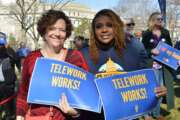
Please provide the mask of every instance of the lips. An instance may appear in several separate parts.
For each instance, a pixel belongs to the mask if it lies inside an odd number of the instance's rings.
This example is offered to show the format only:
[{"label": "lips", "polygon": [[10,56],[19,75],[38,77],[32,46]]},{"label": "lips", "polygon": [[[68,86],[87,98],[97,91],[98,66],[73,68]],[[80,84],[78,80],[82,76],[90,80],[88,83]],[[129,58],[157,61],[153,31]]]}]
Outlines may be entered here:
[{"label": "lips", "polygon": [[102,35],[100,36],[104,39],[108,39],[111,35]]}]

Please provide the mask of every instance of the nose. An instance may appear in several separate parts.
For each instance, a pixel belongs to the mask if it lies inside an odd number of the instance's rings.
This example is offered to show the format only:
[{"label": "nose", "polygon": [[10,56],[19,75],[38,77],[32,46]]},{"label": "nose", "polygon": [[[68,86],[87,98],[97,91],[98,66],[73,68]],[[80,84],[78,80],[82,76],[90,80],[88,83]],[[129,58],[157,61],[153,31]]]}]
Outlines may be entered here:
[{"label": "nose", "polygon": [[58,29],[56,29],[54,33],[56,36],[60,36],[63,32],[64,33],[62,30]]},{"label": "nose", "polygon": [[107,32],[108,28],[108,27],[104,25],[102,28],[102,32]]}]

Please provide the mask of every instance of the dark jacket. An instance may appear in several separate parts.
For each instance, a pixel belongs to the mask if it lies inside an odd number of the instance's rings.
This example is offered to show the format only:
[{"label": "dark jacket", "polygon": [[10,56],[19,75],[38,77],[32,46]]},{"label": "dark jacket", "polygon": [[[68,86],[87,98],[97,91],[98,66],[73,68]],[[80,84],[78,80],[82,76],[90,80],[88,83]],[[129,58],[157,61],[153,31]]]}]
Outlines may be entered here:
[{"label": "dark jacket", "polygon": [[[133,37],[131,37],[131,39],[126,40],[126,48],[125,48],[121,51],[123,51],[122,57],[119,57],[116,52],[114,48],[114,46],[112,46],[107,49],[103,50],[104,49],[99,49],[99,60],[97,64],[94,64],[90,57],[89,52],[89,48],[83,48],[81,51],[83,54],[88,65],[89,69],[90,72],[95,74],[98,73],[99,68],[106,63],[109,58],[116,63],[122,67],[124,71],[132,71],[141,69],[146,68],[146,66],[147,54],[145,49],[142,43]],[[102,111],[100,116],[99,114],[92,112],[88,112],[84,111],[83,116],[84,114],[83,119],[86,120],[104,120],[103,112]]]},{"label": "dark jacket", "polygon": [[[166,88],[167,86],[168,92],[166,97],[167,105],[167,109],[171,109],[174,108],[174,96],[173,81],[173,77],[171,73],[172,73],[171,69],[168,67],[164,65],[163,66],[163,77],[165,84]],[[148,30],[147,30],[143,33],[142,38],[142,42],[144,45],[147,51],[149,59],[148,60],[148,67],[150,67],[151,69],[153,60],[151,57],[152,53],[151,55],[151,50],[156,47],[152,41],[153,37],[153,35],[152,31]],[[164,42],[172,46],[171,38],[170,37],[169,32],[168,30],[163,28],[161,31],[160,41],[164,39]]]},{"label": "dark jacket", "polygon": [[129,42],[129,39],[126,43],[126,47],[127,48],[123,49],[123,53],[122,57],[119,57],[116,53],[114,47],[115,46],[108,48],[110,49],[104,50],[99,49],[99,59],[98,64],[95,65],[91,59],[89,53],[89,48],[83,48],[81,51],[86,60],[90,70],[90,72],[95,74],[98,73],[98,69],[104,64],[106,63],[109,58],[110,58],[116,63],[122,67],[124,71],[132,71],[141,69],[146,68],[147,61],[146,63],[147,58],[147,54],[145,49],[142,43],[133,37]]},{"label": "dark jacket", "polygon": [[[147,51],[149,57],[151,57],[151,50],[157,46],[154,46],[153,42],[151,40],[153,39],[153,35],[152,30],[151,32],[148,28],[148,30],[144,31],[142,37],[142,43],[143,43],[145,48]],[[169,32],[167,29],[163,29],[161,30],[161,34],[160,38],[161,40],[165,39],[165,43],[170,44],[168,45],[172,46],[172,44]]]}]

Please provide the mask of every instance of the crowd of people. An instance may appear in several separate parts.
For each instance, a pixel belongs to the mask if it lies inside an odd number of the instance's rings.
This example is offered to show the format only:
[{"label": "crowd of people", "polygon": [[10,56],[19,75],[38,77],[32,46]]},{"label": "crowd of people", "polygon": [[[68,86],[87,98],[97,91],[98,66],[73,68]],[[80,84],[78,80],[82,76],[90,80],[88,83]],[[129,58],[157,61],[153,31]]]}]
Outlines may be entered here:
[{"label": "crowd of people", "polygon": [[[74,44],[75,48],[73,49],[64,48],[64,43],[67,38],[71,36],[73,28],[70,18],[61,10],[49,10],[42,14],[37,24],[37,30],[39,34],[43,39],[45,44],[42,48],[34,51],[29,51],[23,42],[20,43],[20,47],[14,55],[14,56],[8,53],[7,43],[5,34],[0,34],[0,58],[12,58],[12,68],[16,64],[21,72],[21,80],[18,81],[18,87],[17,98],[14,97],[3,105],[11,105],[11,107],[6,107],[5,115],[3,119],[8,120],[36,120],[40,119],[63,120],[105,120],[104,115],[103,108],[100,114],[74,108],[69,105],[68,100],[65,94],[60,95],[61,100],[58,107],[53,106],[34,104],[27,104],[27,97],[30,80],[34,67],[37,58],[41,57],[50,58],[70,63],[83,69],[91,73],[95,74],[99,73],[99,70],[107,61],[110,58],[121,67],[123,71],[129,72],[146,68],[152,68],[155,72],[157,82],[159,86],[155,88],[155,93],[158,99],[158,104],[151,112],[144,114],[143,118],[146,120],[151,120],[154,118],[158,120],[164,120],[165,118],[161,115],[160,106],[163,100],[165,100],[168,106],[168,110],[174,108],[174,101],[173,80],[174,78],[172,69],[152,59],[152,55],[158,55],[159,52],[156,47],[160,41],[164,42],[172,46],[172,42],[168,30],[164,28],[162,15],[158,12],[155,12],[150,15],[148,22],[148,29],[146,30],[137,37],[137,35],[133,33],[135,22],[132,18],[124,22],[113,10],[107,9],[103,9],[96,13],[96,14],[92,21],[90,35],[88,39],[81,36],[76,36],[74,39]],[[15,95],[14,86],[10,95],[4,97],[8,98]],[[3,74],[0,70],[0,86],[2,79]],[[15,83],[16,77],[14,77],[13,84]],[[178,78],[180,74],[176,74],[176,78]],[[16,98],[16,108],[14,103]],[[179,45],[176,45],[178,50]],[[13,100],[13,103],[9,102]]]}]

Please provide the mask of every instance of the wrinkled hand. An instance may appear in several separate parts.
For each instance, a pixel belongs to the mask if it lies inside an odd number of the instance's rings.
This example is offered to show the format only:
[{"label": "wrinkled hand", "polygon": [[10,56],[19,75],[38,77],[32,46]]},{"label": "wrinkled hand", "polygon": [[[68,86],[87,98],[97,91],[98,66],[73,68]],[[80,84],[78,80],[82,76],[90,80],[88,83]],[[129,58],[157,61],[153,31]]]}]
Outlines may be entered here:
[{"label": "wrinkled hand", "polygon": [[167,88],[164,86],[159,86],[161,87],[156,87],[155,90],[156,95],[158,98],[166,95],[167,93]]},{"label": "wrinkled hand", "polygon": [[22,116],[16,116],[16,120],[24,120],[24,117]]},{"label": "wrinkled hand", "polygon": [[75,117],[79,116],[79,114],[77,110],[69,106],[69,104],[67,98],[65,94],[62,94],[60,104],[59,102],[60,107],[59,107],[63,113],[64,113],[73,117]]},{"label": "wrinkled hand", "polygon": [[151,50],[151,53],[154,55],[159,55],[159,50],[155,48]]}]

